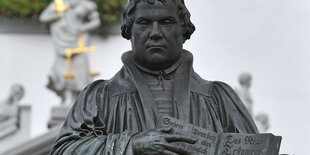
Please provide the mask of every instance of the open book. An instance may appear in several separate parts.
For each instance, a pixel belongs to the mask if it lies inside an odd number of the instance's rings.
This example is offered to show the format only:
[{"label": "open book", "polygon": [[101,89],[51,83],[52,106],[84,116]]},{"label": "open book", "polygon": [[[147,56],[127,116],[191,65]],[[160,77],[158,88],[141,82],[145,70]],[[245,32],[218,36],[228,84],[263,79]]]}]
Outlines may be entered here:
[{"label": "open book", "polygon": [[216,133],[212,131],[209,131],[203,128],[199,127],[193,125],[171,117],[161,115],[157,125],[159,128],[166,127],[172,127],[173,131],[171,133],[185,135],[198,140],[195,144],[191,144],[180,142],[176,142],[175,144],[180,146],[185,149],[192,154],[199,155],[278,155],[280,147],[281,140],[281,136],[275,136],[271,133],[265,134],[254,134],[232,133]]}]

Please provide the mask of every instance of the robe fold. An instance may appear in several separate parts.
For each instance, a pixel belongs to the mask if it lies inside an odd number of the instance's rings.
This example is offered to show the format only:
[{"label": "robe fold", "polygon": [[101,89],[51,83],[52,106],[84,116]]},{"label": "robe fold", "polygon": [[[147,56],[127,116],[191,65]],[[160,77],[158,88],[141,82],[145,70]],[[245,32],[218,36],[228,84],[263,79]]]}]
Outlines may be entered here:
[{"label": "robe fold", "polygon": [[[98,80],[89,85],[82,91],[67,117],[59,135],[50,153],[51,154],[123,154],[129,155],[133,154],[132,150],[131,139],[135,134],[149,129],[157,128],[156,122],[159,116],[154,99],[140,70],[134,64],[132,56],[132,50],[123,54],[122,59],[124,65],[118,73],[110,80]],[[192,66],[193,58],[191,53],[184,50],[181,57],[181,63],[175,72],[175,78],[173,86],[173,100],[174,118],[176,118],[214,132],[253,133],[258,133],[257,129],[249,113],[242,102],[232,88],[224,83],[216,81],[208,81],[203,79],[193,70]]]}]

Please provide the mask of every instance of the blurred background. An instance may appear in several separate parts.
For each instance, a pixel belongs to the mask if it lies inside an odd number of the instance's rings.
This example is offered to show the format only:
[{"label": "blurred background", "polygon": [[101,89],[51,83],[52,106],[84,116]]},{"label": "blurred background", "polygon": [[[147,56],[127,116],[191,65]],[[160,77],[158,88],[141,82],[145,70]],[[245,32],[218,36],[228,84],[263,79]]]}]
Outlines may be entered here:
[{"label": "blurred background", "polygon": [[[192,52],[194,56],[194,70],[205,79],[222,81],[227,83],[234,88],[240,87],[238,80],[240,74],[246,72],[252,74],[252,83],[250,91],[253,102],[253,114],[264,113],[268,115],[270,124],[268,132],[282,136],[282,141],[280,153],[294,154],[301,155],[310,153],[306,147],[310,145],[310,119],[309,115],[310,105],[310,21],[310,1],[306,0],[232,0],[228,1],[222,0],[185,0],[186,5],[191,13],[191,20],[197,28],[190,40],[185,43],[184,48]],[[48,31],[48,25],[39,22],[38,18],[42,10],[53,1],[49,0],[12,0],[8,1],[0,0],[0,101],[5,100],[9,94],[12,85],[18,83],[24,86],[25,92],[24,98],[20,101],[21,105],[31,105],[30,126],[30,138],[34,138],[48,132],[47,123],[50,118],[51,108],[60,104],[60,98],[46,88],[49,72],[54,61],[55,53],[52,39]],[[123,65],[120,59],[122,53],[131,49],[130,41],[123,39],[120,34],[120,27],[121,15],[126,4],[126,0],[94,0],[97,4],[102,26],[91,33],[91,45],[97,47],[97,67],[101,74],[94,79],[110,79]]]}]

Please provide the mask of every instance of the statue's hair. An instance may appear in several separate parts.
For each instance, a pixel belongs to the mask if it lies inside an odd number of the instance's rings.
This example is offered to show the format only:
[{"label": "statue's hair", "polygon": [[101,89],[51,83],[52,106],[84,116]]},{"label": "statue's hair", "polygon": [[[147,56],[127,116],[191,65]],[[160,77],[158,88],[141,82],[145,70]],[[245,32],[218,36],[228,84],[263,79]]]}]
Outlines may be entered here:
[{"label": "statue's hair", "polygon": [[163,4],[163,5],[167,5],[167,1],[172,1],[177,4],[179,18],[183,21],[182,28],[184,40],[190,39],[190,38],[192,34],[195,30],[195,26],[193,24],[190,20],[190,16],[191,16],[188,10],[185,5],[184,0],[130,0],[125,11],[123,14],[123,23],[121,29],[122,36],[126,39],[131,39],[131,30],[135,17],[134,13],[136,9],[137,4],[142,1],[147,2],[151,4],[153,4],[157,1]]}]

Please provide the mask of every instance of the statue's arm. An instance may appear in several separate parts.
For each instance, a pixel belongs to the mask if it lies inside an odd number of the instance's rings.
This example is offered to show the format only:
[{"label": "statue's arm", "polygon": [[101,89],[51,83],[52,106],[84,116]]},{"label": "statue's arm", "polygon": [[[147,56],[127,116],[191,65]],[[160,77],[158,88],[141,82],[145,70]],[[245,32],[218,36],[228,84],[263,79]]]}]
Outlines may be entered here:
[{"label": "statue's arm", "polygon": [[100,26],[101,22],[100,23],[99,13],[97,11],[93,11],[88,17],[88,22],[84,23],[83,24],[80,29],[83,32],[85,32],[93,30],[98,27]]},{"label": "statue's arm", "polygon": [[[121,133],[113,133],[108,131],[107,127],[108,121],[107,117],[109,110],[99,111],[99,103],[97,102],[105,102],[109,101],[106,83],[103,81],[96,81],[83,90],[76,101],[67,117],[61,130],[59,136],[56,140],[54,145],[50,153],[51,155],[66,154],[112,154],[110,155],[119,154],[132,154],[131,143],[132,132],[127,130]],[[100,108],[108,108],[108,106],[102,105],[103,107]],[[107,114],[103,113],[107,112]]]},{"label": "statue's arm", "polygon": [[241,100],[233,89],[228,85],[222,82],[212,82],[212,97],[216,102],[218,108],[218,112],[224,132],[243,133],[258,133],[257,127],[256,126],[250,114]]},{"label": "statue's arm", "polygon": [[55,2],[51,2],[40,15],[39,18],[40,22],[46,23],[50,23],[59,19],[60,17],[59,18],[59,13],[52,8],[55,6]]}]

